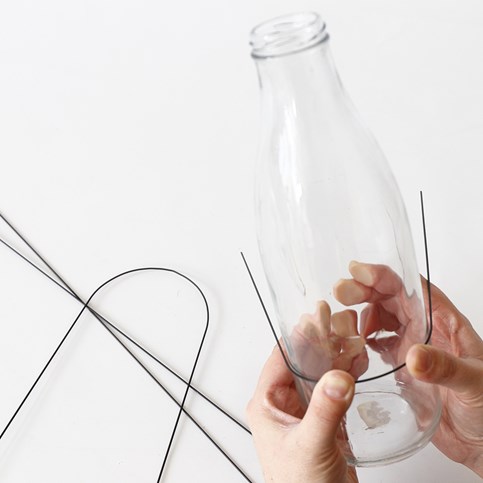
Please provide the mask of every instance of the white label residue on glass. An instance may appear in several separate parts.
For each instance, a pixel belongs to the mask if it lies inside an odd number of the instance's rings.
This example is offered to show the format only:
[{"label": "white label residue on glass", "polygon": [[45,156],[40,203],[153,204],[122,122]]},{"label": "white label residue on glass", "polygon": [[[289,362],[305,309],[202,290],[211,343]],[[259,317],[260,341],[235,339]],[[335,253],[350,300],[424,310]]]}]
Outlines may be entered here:
[{"label": "white label residue on glass", "polygon": [[367,426],[367,429],[372,429],[383,426],[389,423],[391,419],[389,411],[385,410],[381,407],[377,401],[368,401],[357,406],[358,413]]}]

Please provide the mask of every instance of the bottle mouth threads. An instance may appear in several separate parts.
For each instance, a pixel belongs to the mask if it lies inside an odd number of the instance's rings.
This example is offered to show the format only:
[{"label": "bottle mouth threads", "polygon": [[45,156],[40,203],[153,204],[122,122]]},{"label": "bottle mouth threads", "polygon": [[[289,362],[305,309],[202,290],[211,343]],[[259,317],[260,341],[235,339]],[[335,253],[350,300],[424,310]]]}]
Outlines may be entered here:
[{"label": "bottle mouth threads", "polygon": [[278,17],[259,24],[251,31],[250,38],[250,44],[252,48],[252,57],[259,58],[273,57],[291,54],[308,48],[328,39],[328,35],[325,24],[317,13],[311,12],[286,15]]}]

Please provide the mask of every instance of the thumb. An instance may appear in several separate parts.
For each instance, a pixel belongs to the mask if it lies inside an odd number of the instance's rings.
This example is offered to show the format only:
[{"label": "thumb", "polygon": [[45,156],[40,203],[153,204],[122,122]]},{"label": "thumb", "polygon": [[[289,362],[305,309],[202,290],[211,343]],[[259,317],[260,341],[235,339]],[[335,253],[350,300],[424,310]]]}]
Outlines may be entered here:
[{"label": "thumb", "polygon": [[318,452],[328,450],[332,450],[335,446],[337,433],[342,419],[351,403],[354,393],[354,380],[348,373],[340,370],[331,370],[324,375],[315,387],[307,410],[305,415],[299,426],[301,433],[304,434],[304,438],[313,448],[317,448]]},{"label": "thumb", "polygon": [[437,384],[452,390],[465,398],[472,398],[481,396],[483,389],[482,377],[483,373],[483,365],[480,361],[469,359],[458,358],[442,350],[427,345],[417,344],[410,348],[406,357],[406,362],[408,370],[415,378],[425,382]]}]

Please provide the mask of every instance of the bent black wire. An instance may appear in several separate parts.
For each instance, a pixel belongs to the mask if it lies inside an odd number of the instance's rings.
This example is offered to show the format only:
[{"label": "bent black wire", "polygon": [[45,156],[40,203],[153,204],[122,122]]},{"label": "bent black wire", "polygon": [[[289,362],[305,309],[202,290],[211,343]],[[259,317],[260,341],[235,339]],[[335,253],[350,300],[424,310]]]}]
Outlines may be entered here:
[{"label": "bent black wire", "polygon": [[[138,348],[154,361],[160,365],[184,384],[189,382],[168,365],[152,353],[112,322],[100,314],[90,306],[86,307],[94,317],[100,322],[108,325],[117,332]],[[0,243],[6,247],[43,275],[59,288],[83,305],[85,304],[78,295],[67,288],[56,280],[45,271],[0,237]],[[205,394],[195,386],[191,384],[190,388],[218,411],[237,425],[247,433],[251,435],[250,431],[247,427]],[[54,271],[46,260],[36,253],[41,260],[50,270]],[[23,241],[23,235],[16,233]],[[3,215],[0,212],[0,218],[4,219]],[[116,336],[111,332],[114,338]],[[64,284],[66,282],[61,279]]]},{"label": "bent black wire", "polygon": [[[240,473],[247,481],[251,482],[250,479],[236,463],[221,447],[209,434],[201,425],[182,405],[164,386],[134,354],[129,349],[103,322],[103,320],[100,320],[101,324],[136,361],[144,370],[170,398],[170,399],[176,403],[187,417],[192,421],[223,455]],[[0,440],[17,415],[21,408],[28,398],[36,385],[51,362],[74,326],[71,326],[54,353],[51,357],[41,373],[34,383],[29,391],[0,435]],[[86,308],[89,310],[89,307],[83,307],[83,311]],[[53,282],[59,285],[54,279]],[[37,267],[36,267],[38,270],[43,271]],[[80,317],[80,316],[82,312],[77,316]],[[49,275],[44,273],[47,277]],[[119,274],[120,276],[125,274]]]},{"label": "bent black wire", "polygon": [[[278,347],[285,363],[287,367],[296,377],[313,383],[317,383],[318,379],[306,376],[296,369],[286,355],[267,310],[264,302],[253,276],[243,252],[240,252],[243,261],[255,291]],[[428,247],[424,209],[423,194],[420,190],[420,198],[422,218],[424,244],[426,263],[427,281],[428,301],[429,323],[429,330],[424,344],[428,344],[431,338],[433,327],[431,288]],[[356,380],[355,384],[372,381],[386,376],[396,372],[407,365],[403,363],[386,372],[374,376]]]},{"label": "bent black wire", "polygon": [[195,286],[201,295],[205,304],[207,316],[205,327],[192,369],[190,376],[179,410],[163,461],[162,467],[157,480],[159,482],[167,460],[177,427],[179,422],[180,416],[183,411],[185,402],[201,351],[209,325],[209,308],[205,297],[198,285],[186,276],[174,270],[156,267],[144,267],[125,271],[112,277],[100,285],[89,297],[81,310],[61,340],[23,399],[4,429],[0,435],[0,440],[10,426],[29,397],[36,386],[55,357],[73,329],[77,324],[88,305],[100,290],[115,280],[132,273],[144,271],[163,271],[170,272],[182,277]]},{"label": "bent black wire", "polygon": [[[60,281],[60,283],[4,240],[0,238],[0,242],[34,268],[46,277],[52,282],[82,304],[84,305],[84,301],[79,296],[65,280],[39,252],[19,230],[6,218],[4,214],[0,213],[0,217],[20,239],[44,264]],[[97,318],[99,317],[117,332],[127,339],[152,359],[185,384],[188,382],[165,363],[155,356],[118,327],[110,321],[88,306],[88,310]],[[234,417],[196,387],[191,384],[190,388],[204,399],[216,409],[249,434],[251,434],[250,430],[243,424]]]},{"label": "bent black wire", "polygon": [[[14,226],[0,212],[0,216],[17,235],[53,273],[63,283],[65,287],[2,239],[0,239],[2,243],[67,293],[83,304],[83,308],[74,321],[26,395],[0,435],[1,439],[17,415],[72,330],[86,308],[91,312],[102,325],[164,391],[180,408],[157,481],[160,481],[178,425],[181,413],[185,414],[202,432],[240,473],[248,482],[252,481],[236,463],[221,447],[184,407],[187,395],[190,389],[193,389],[216,408],[240,427],[249,433],[249,430],[214,402],[191,385],[192,380],[206,335],[209,322],[209,307],[203,292],[195,282],[183,274],[174,270],[160,267],[146,267],[126,271],[113,277],[97,288],[85,303],[81,299],[68,284],[50,265]],[[117,327],[95,311],[88,305],[97,292],[114,280],[127,274],[146,270],[159,270],[173,273],[183,278],[195,286],[203,299],[207,313],[207,323],[188,382]],[[129,349],[110,328],[117,331],[170,372],[187,385],[183,399],[181,403],[169,392],[149,370]]]}]

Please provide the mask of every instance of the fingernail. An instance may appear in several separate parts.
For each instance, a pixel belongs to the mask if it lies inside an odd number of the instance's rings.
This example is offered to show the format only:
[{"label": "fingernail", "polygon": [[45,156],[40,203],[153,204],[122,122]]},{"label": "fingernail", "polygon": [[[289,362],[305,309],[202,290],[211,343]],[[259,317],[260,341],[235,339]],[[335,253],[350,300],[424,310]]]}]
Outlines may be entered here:
[{"label": "fingernail", "polygon": [[419,347],[419,354],[417,358],[416,357],[416,362],[415,367],[418,372],[425,373],[431,369],[432,365],[432,356],[430,351],[423,347]]},{"label": "fingernail", "polygon": [[340,302],[345,305],[352,305],[364,301],[367,295],[367,289],[360,285],[356,282],[352,280],[339,280],[334,287],[334,295],[336,299]]},{"label": "fingernail", "polygon": [[351,273],[353,269],[357,269],[357,268],[360,264],[360,262],[355,260],[351,260],[349,263],[349,270]]},{"label": "fingernail", "polygon": [[346,379],[335,374],[328,373],[323,376],[323,390],[326,395],[332,399],[340,400],[345,399],[349,392],[351,387],[349,383]]},{"label": "fingernail", "polygon": [[365,265],[359,262],[355,261],[351,261],[349,265],[349,270],[353,277],[359,282],[367,286],[372,286],[374,283],[374,278],[370,269]]}]

